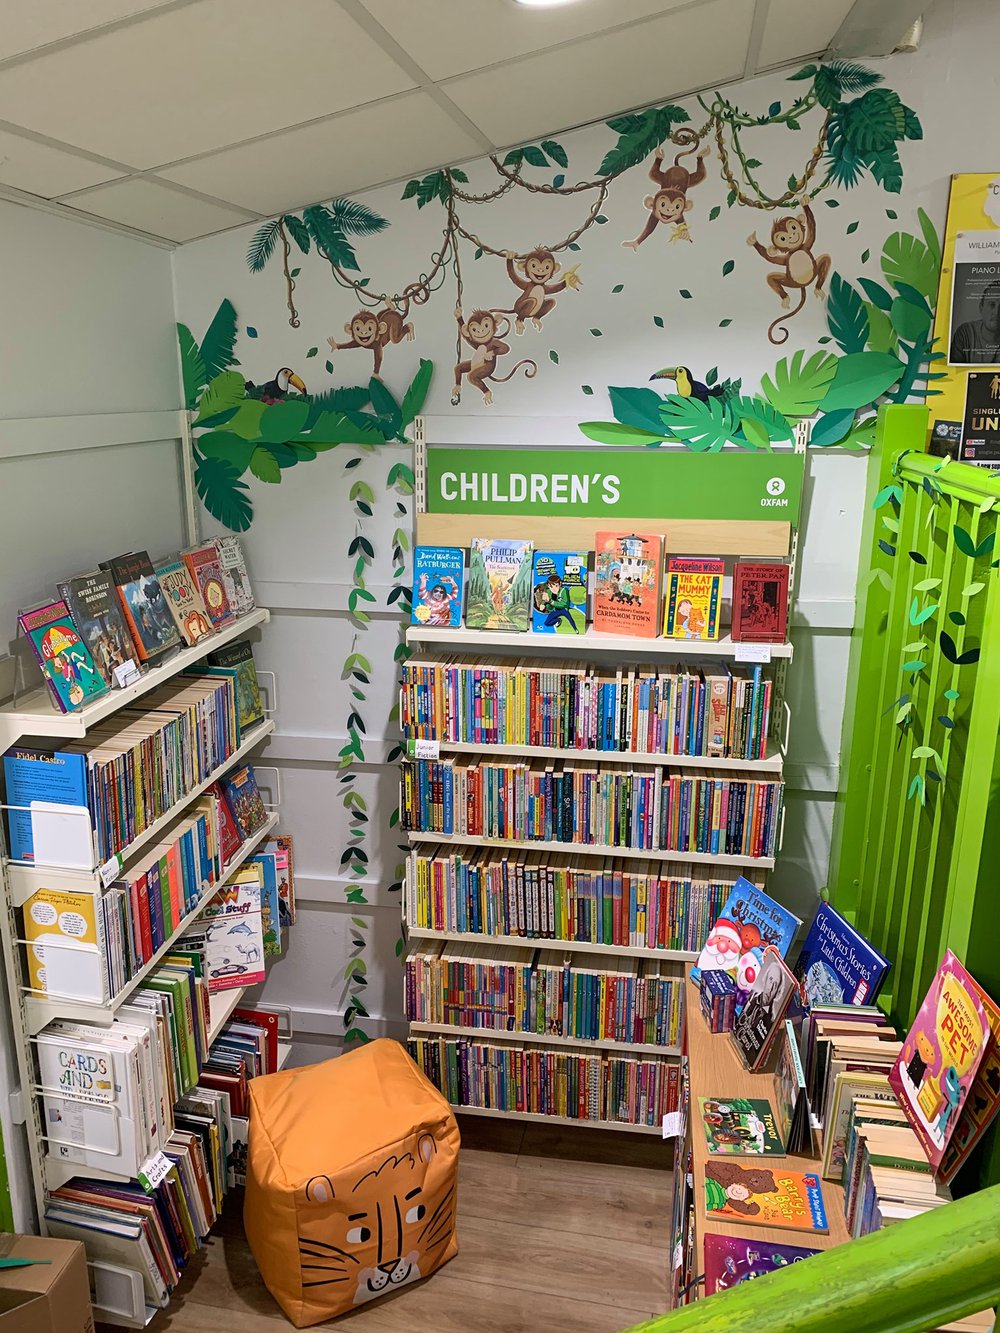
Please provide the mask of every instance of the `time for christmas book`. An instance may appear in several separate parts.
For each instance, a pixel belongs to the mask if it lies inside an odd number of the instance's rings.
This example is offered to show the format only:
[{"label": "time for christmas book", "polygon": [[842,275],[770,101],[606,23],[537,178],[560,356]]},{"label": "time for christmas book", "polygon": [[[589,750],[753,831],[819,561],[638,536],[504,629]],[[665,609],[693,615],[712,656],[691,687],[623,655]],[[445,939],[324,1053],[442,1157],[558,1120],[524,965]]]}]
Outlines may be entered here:
[{"label": "time for christmas book", "polygon": [[470,551],[469,586],[466,626],[474,629],[526,631],[530,622],[533,543],[529,540],[473,538]]},{"label": "time for christmas book", "polygon": [[667,571],[667,592],[664,616],[663,633],[665,637],[684,639],[716,640],[719,633],[724,562],[720,559],[703,557],[670,557]]},{"label": "time for christmas book", "polygon": [[593,614],[593,629],[598,632],[655,638],[659,630],[662,572],[662,537],[657,534],[598,532],[595,538],[595,592]]}]

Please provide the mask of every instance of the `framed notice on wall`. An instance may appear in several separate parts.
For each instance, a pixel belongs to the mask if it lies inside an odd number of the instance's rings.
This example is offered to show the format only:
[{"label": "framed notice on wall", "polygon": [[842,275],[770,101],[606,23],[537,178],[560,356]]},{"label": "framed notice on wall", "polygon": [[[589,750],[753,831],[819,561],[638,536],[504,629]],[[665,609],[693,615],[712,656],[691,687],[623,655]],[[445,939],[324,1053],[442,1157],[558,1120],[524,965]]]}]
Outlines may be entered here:
[{"label": "framed notice on wall", "polygon": [[970,231],[958,233],[955,238],[954,267],[951,297],[948,363],[957,366],[1000,366],[1000,229],[993,231]]}]

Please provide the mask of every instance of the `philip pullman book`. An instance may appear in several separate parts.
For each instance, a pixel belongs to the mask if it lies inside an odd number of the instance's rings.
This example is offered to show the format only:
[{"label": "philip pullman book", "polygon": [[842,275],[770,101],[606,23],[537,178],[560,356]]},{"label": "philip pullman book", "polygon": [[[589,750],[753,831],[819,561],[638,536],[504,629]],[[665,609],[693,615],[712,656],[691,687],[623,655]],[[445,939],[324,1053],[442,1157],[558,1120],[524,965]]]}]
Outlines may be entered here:
[{"label": "philip pullman book", "polygon": [[470,551],[469,584],[466,622],[467,628],[524,632],[529,628],[531,608],[533,542],[526,540],[473,538]]}]

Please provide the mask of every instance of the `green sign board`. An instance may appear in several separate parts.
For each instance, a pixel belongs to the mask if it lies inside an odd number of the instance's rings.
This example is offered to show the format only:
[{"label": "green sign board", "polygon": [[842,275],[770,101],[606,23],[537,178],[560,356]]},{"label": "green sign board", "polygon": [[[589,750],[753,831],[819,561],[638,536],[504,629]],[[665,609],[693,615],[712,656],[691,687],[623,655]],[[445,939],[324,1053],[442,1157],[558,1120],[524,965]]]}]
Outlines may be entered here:
[{"label": "green sign board", "polygon": [[703,454],[667,449],[628,451],[583,445],[575,450],[544,449],[427,447],[427,513],[474,513],[590,517],[605,519],[776,520],[798,523],[805,458],[802,453],[735,453]]}]

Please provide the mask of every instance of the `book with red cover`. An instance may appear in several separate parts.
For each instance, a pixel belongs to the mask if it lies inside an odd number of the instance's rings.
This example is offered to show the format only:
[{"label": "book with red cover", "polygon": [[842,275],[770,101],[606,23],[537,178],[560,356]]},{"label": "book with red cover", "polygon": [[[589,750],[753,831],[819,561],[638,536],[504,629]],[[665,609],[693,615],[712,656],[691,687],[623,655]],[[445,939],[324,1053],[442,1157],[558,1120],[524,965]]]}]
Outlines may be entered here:
[{"label": "book with red cover", "polygon": [[233,1019],[257,1026],[264,1030],[266,1039],[266,1060],[268,1073],[276,1072],[278,1067],[278,1039],[279,1017],[276,1013],[250,1008],[238,1008],[233,1011]]},{"label": "book with red cover", "polygon": [[598,532],[595,539],[595,591],[592,628],[597,632],[655,638],[659,629],[662,578],[662,537],[657,534]]},{"label": "book with red cover", "polygon": [[235,617],[228,595],[225,576],[215,542],[206,542],[198,546],[181,551],[181,556],[197,583],[210,619],[216,628],[231,622]]},{"label": "book with red cover", "polygon": [[239,850],[243,841],[219,782],[217,782],[207,789],[207,794],[216,798],[218,805],[222,860],[224,865],[231,861]]},{"label": "book with red cover", "polygon": [[784,563],[761,563],[742,559],[734,566],[731,636],[734,642],[780,643],[786,640],[790,566]]}]

